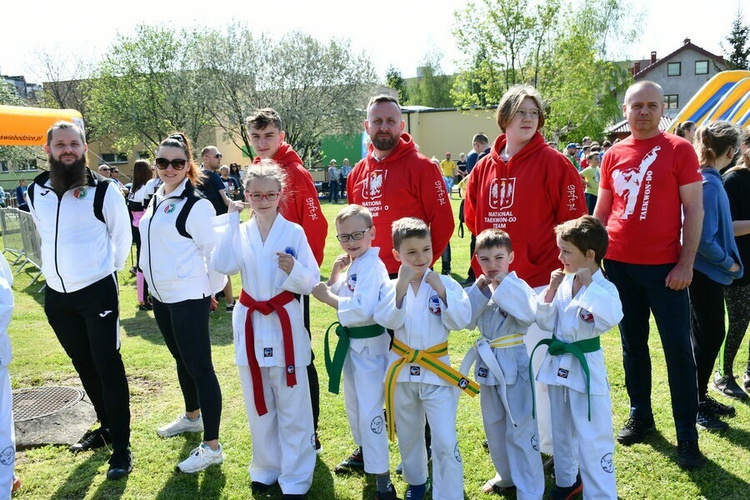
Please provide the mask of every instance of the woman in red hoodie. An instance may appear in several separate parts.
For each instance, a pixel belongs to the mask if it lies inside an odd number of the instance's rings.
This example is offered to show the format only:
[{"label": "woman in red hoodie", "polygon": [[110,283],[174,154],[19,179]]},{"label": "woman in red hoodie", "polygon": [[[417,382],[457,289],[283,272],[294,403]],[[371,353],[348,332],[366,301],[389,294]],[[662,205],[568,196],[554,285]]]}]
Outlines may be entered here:
[{"label": "woman in red hoodie", "polygon": [[[536,89],[527,85],[517,85],[508,90],[501,99],[497,111],[497,123],[502,133],[496,140],[489,154],[480,160],[474,168],[467,183],[464,212],[467,227],[475,235],[488,228],[503,229],[511,236],[515,257],[510,269],[539,293],[547,284],[552,271],[560,268],[554,227],[565,221],[577,218],[587,213],[582,182],[576,169],[564,155],[548,145],[539,131],[545,124],[544,106],[540,95]],[[539,443],[542,452],[552,454],[551,435],[549,425],[549,405],[545,387],[537,387],[537,409],[540,435]],[[551,333],[542,331],[534,324],[525,337],[528,350],[532,349],[541,338],[551,337]],[[481,270],[474,258],[473,264],[476,275],[480,276]]]}]

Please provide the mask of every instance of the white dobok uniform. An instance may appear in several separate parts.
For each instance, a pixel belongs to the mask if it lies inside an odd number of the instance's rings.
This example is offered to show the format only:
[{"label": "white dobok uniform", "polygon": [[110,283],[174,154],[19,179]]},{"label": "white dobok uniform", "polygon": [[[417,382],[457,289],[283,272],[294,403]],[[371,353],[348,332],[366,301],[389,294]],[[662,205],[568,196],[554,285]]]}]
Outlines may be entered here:
[{"label": "white dobok uniform", "polygon": [[[390,335],[382,328],[382,334],[376,337],[364,339],[351,338],[343,369],[343,380],[346,410],[350,426],[355,443],[363,448],[365,472],[373,474],[382,474],[389,471],[388,437],[383,415],[385,374],[388,363]],[[352,261],[349,267],[331,287],[332,292],[340,297],[337,314],[340,324],[347,327],[360,327],[376,324],[373,315],[380,296],[381,286],[389,282],[388,272],[378,255],[380,249],[374,247]]]},{"label": "white dobok uniform", "polygon": [[[546,354],[536,379],[548,385],[551,407],[553,440],[555,448],[554,466],[557,484],[562,487],[571,486],[575,481],[579,466],[584,486],[583,498],[600,499],[617,498],[616,483],[613,458],[614,448],[610,392],[602,348],[584,354],[590,372],[590,406],[587,392],[586,377],[583,366],[573,354],[565,353],[558,355]],[[597,337],[616,326],[623,317],[622,307],[616,287],[598,270],[592,277],[592,283],[587,287],[582,287],[574,298],[572,294],[574,274],[567,274],[558,289],[551,304],[543,303],[544,294],[540,294],[537,309],[537,321],[541,328],[553,331],[554,337],[567,344]]]},{"label": "white dobok uniform", "polygon": [[536,422],[532,417],[532,395],[529,383],[529,358],[523,339],[530,325],[536,321],[537,296],[531,288],[512,271],[501,282],[493,294],[488,287],[481,291],[475,284],[467,290],[472,308],[472,321],[468,328],[478,327],[482,335],[464,359],[461,371],[465,373],[476,360],[475,379],[481,386],[480,397],[483,422],[492,461],[501,480],[495,484],[505,487],[516,485],[518,499],[542,499],[545,484]]},{"label": "white dobok uniform", "polygon": [[10,499],[13,484],[15,457],[15,436],[12,409],[12,394],[8,368],[12,358],[12,351],[11,344],[7,329],[10,323],[14,306],[14,300],[12,290],[13,274],[4,256],[0,253],[0,499]]},{"label": "white dobok uniform", "polygon": [[[399,374],[395,386],[395,421],[388,424],[395,425],[403,464],[403,479],[413,486],[426,483],[428,476],[424,431],[426,415],[432,433],[433,487],[433,498],[444,500],[463,500],[463,467],[457,439],[456,418],[459,390],[423,366],[415,363],[404,365]],[[388,284],[383,298],[377,307],[374,315],[376,322],[394,331],[394,337],[412,349],[426,350],[447,341],[449,331],[464,329],[471,320],[471,309],[467,294],[458,283],[448,276],[439,276],[446,289],[446,302],[441,301],[431,286],[424,281],[424,277],[416,294],[410,284],[400,309],[396,307],[395,279]],[[402,358],[392,351],[390,357],[392,363]],[[440,360],[449,365],[449,358],[446,353]]]},{"label": "white dobok uniform", "polygon": [[[253,350],[260,369],[264,397],[268,412],[260,417],[255,405],[252,380],[246,350],[245,324],[248,308],[238,300],[232,317],[235,352],[253,443],[253,456],[249,469],[251,480],[270,485],[278,482],[284,494],[306,494],[312,482],[316,456],[311,402],[306,368],[311,360],[310,339],[304,325],[302,303],[295,299],[283,305],[290,319],[293,343],[296,385],[287,387],[287,369],[280,318],[276,312],[266,315],[256,311],[251,316],[254,335]],[[212,256],[212,266],[218,272],[229,275],[241,272],[243,292],[257,301],[267,301],[285,291],[297,294],[309,294],[320,278],[318,267],[302,228],[278,214],[264,243],[254,218],[240,225],[239,212],[219,216],[227,222],[222,229],[226,231]],[[277,252],[290,254],[296,259],[289,276],[277,266]]]}]

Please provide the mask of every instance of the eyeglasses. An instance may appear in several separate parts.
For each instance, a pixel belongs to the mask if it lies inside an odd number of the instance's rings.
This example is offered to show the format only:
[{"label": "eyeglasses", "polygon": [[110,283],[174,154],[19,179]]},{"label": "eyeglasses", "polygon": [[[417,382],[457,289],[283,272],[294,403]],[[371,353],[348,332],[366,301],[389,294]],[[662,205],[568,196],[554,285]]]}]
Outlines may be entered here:
[{"label": "eyeglasses", "polygon": [[540,110],[538,109],[528,109],[530,110],[522,109],[518,109],[515,113],[515,115],[520,117],[523,118],[529,117],[533,119],[538,119],[540,115]]},{"label": "eyeglasses", "polygon": [[361,240],[365,235],[371,228],[367,228],[366,230],[362,231],[356,231],[352,233],[348,234],[336,234],[336,238],[339,242],[344,243],[348,242],[350,240]]},{"label": "eyeglasses", "polygon": [[174,170],[183,170],[187,164],[187,160],[182,158],[178,158],[170,160],[165,158],[156,158],[155,161],[156,165],[159,170],[166,170],[169,166],[171,164]]},{"label": "eyeglasses", "polygon": [[252,200],[257,202],[266,199],[269,201],[274,201],[278,199],[280,195],[280,192],[272,192],[263,194],[261,193],[250,193],[246,191],[247,197]]}]

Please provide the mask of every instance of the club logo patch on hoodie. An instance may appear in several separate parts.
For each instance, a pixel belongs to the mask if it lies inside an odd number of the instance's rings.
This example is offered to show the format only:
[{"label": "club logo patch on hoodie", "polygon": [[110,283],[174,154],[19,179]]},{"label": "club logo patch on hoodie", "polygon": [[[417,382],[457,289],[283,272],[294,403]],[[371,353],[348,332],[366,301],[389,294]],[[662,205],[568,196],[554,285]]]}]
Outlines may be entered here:
[{"label": "club logo patch on hoodie", "polygon": [[87,194],[87,189],[84,187],[79,187],[74,190],[73,195],[76,199],[82,199],[86,198]]},{"label": "club logo patch on hoodie", "polygon": [[441,310],[440,301],[437,295],[432,295],[429,299],[428,306],[431,314],[437,316],[441,316]]},{"label": "club logo patch on hoodie", "polygon": [[514,203],[515,187],[516,178],[502,179],[494,178],[491,183],[490,186],[489,200],[490,208],[494,210],[500,210],[511,207]]}]

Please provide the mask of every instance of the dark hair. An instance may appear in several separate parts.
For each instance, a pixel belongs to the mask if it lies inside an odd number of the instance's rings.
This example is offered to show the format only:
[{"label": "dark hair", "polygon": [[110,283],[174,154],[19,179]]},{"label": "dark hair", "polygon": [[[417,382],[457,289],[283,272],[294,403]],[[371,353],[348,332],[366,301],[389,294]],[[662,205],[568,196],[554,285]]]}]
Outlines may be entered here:
[{"label": "dark hair", "polygon": [[392,102],[400,109],[401,107],[399,103],[397,98],[386,94],[379,94],[381,95],[374,96],[370,99],[367,105],[368,112],[370,108],[376,104]]},{"label": "dark hair", "polygon": [[737,126],[727,121],[714,121],[706,125],[702,125],[696,132],[694,143],[701,165],[708,165],[713,166],[717,158],[725,154],[732,148],[738,148],[740,132]]},{"label": "dark hair", "polygon": [[524,99],[528,97],[534,100],[539,112],[539,116],[537,130],[542,129],[545,123],[544,105],[540,93],[533,87],[529,85],[515,85],[508,90],[502,97],[497,108],[497,123],[500,129],[504,132],[506,127],[519,109]]},{"label": "dark hair", "polygon": [[278,112],[271,108],[263,108],[257,110],[245,119],[246,127],[261,130],[270,125],[281,131],[283,130],[282,125],[282,120]]},{"label": "dark hair", "polygon": [[47,135],[47,145],[49,146],[52,140],[53,133],[58,130],[72,130],[78,133],[81,140],[85,146],[86,142],[84,131],[74,123],[65,121],[58,121],[48,130]]},{"label": "dark hair", "polygon": [[692,121],[686,121],[684,122],[678,123],[675,129],[675,134],[681,137],[686,137],[687,131],[694,127],[695,127],[696,123]]},{"label": "dark hair", "polygon": [[570,242],[584,254],[589,250],[593,250],[596,263],[600,265],[608,246],[608,235],[606,229],[599,220],[589,215],[585,215],[577,219],[570,220],[558,225],[554,229],[556,234],[564,241]]},{"label": "dark hair", "polygon": [[160,143],[159,148],[166,147],[178,148],[183,150],[186,156],[188,162],[187,177],[194,186],[196,186],[202,183],[202,177],[199,169],[193,159],[189,139],[181,132],[175,132],[169,136]]},{"label": "dark hair", "polygon": [[408,238],[430,238],[430,231],[427,225],[423,220],[413,217],[405,217],[392,222],[392,236],[394,249],[398,250],[403,241]]},{"label": "dark hair", "polygon": [[489,140],[487,136],[483,133],[478,133],[473,136],[472,140],[472,144],[477,143],[484,144],[488,144]]},{"label": "dark hair", "polygon": [[138,160],[134,162],[131,192],[135,192],[147,183],[152,178],[153,174],[150,164],[145,160]]},{"label": "dark hair", "polygon": [[477,236],[476,241],[475,252],[495,247],[505,248],[509,252],[513,251],[510,237],[507,232],[500,229],[493,228],[489,228],[484,230]]}]

